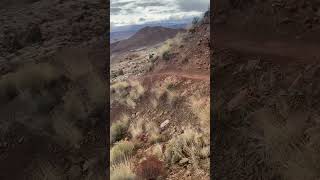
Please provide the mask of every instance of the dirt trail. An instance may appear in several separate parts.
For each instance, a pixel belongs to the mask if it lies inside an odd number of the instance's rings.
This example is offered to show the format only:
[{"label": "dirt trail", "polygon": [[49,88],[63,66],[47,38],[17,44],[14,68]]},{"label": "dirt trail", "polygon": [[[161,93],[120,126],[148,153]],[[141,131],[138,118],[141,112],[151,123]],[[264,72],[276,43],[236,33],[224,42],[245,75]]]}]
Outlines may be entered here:
[{"label": "dirt trail", "polygon": [[285,40],[287,39],[276,40],[272,39],[247,37],[246,35],[232,34],[219,33],[219,37],[215,37],[215,42],[218,47],[226,48],[230,48],[236,51],[244,53],[268,57],[276,63],[288,63],[289,61],[293,61],[301,63],[307,63],[316,61],[320,61],[320,47],[313,43],[299,42],[299,40]]},{"label": "dirt trail", "polygon": [[182,78],[194,80],[205,81],[209,82],[210,80],[210,76],[209,72],[208,74],[193,72],[174,71],[173,71],[169,70],[170,71],[158,72],[153,73],[149,74],[144,75],[146,76],[138,77],[131,77],[128,79],[145,79],[156,80],[156,79],[168,76],[176,76]]}]

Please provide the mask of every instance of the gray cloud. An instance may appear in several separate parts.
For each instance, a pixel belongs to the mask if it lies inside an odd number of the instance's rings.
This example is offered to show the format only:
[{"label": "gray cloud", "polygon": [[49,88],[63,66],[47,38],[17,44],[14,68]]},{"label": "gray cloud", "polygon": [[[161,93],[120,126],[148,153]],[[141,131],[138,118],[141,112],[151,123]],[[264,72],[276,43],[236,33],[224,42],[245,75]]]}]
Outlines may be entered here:
[{"label": "gray cloud", "polygon": [[208,0],[152,0],[154,1],[146,0],[111,0],[110,15],[111,13],[111,20],[114,24],[114,26],[120,26],[134,24],[148,23],[148,22],[172,20],[176,21],[200,15],[208,9],[210,1]]},{"label": "gray cloud", "polygon": [[136,2],[134,1],[130,1],[122,2],[118,2],[112,1],[111,3],[111,7],[122,7],[129,4]]},{"label": "gray cloud", "polygon": [[137,3],[134,5],[141,7],[145,7],[160,6],[165,6],[165,4],[161,2],[140,2],[142,3]]},{"label": "gray cloud", "polygon": [[186,11],[204,11],[208,10],[209,6],[209,2],[206,0],[177,0],[177,2],[181,10]]},{"label": "gray cloud", "polygon": [[119,14],[121,10],[121,8],[115,7],[111,7],[110,9],[110,13],[113,14]]}]

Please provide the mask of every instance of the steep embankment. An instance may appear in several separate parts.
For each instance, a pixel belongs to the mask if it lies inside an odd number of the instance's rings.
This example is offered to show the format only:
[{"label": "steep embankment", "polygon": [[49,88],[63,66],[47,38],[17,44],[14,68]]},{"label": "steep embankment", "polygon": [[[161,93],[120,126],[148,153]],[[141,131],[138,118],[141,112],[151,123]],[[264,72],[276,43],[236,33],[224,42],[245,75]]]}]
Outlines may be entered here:
[{"label": "steep embankment", "polygon": [[319,50],[317,41],[319,33],[318,2],[310,0],[302,1],[268,1],[215,1],[216,6],[214,37],[213,63],[212,70],[214,81],[212,85],[215,103],[213,109],[216,128],[213,159],[216,179],[238,179],[265,179],[294,180],[305,179],[312,180],[319,177],[319,163],[314,159],[319,159],[318,133],[320,108],[318,108],[319,90]]}]

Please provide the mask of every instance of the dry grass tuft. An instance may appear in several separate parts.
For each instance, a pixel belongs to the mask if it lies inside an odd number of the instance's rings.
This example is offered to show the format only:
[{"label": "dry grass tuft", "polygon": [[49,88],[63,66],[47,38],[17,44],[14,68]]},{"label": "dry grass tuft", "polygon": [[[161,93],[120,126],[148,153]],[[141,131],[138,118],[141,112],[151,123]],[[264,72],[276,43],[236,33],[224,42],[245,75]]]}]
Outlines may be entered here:
[{"label": "dry grass tuft", "polygon": [[54,116],[53,117],[53,128],[55,132],[58,136],[58,138],[67,143],[73,146],[78,146],[80,142],[83,138],[82,132],[77,128],[73,122],[71,122],[63,112],[56,112]]},{"label": "dry grass tuft", "polygon": [[111,149],[110,152],[110,163],[113,165],[123,162],[129,157],[133,154],[134,148],[135,148],[133,143],[129,141],[120,141],[116,143],[115,144]]},{"label": "dry grass tuft", "polygon": [[114,102],[118,102],[129,107],[134,108],[136,107],[136,101],[137,101],[141,98],[145,91],[145,90],[141,84],[137,81],[131,81],[127,82],[119,82],[115,83],[110,87],[111,93],[110,98],[111,96],[111,104]]},{"label": "dry grass tuft", "polygon": [[131,135],[131,136],[133,139],[137,139],[144,131],[144,119],[138,119],[136,122],[132,123],[129,129],[129,131]]},{"label": "dry grass tuft", "polygon": [[120,140],[124,138],[127,133],[129,126],[129,117],[127,115],[123,115],[120,120],[112,124],[110,130],[110,140],[111,144],[115,143],[115,142]]},{"label": "dry grass tuft", "polygon": [[60,71],[58,71],[55,67],[48,63],[42,63],[40,64],[32,64],[24,66],[19,69],[15,72],[10,73],[3,75],[0,79],[0,97],[2,101],[0,103],[4,103],[11,100],[15,97],[19,95],[20,92],[25,91],[35,92],[36,93],[43,89],[51,82],[58,79],[61,75]]},{"label": "dry grass tuft", "polygon": [[174,106],[177,101],[179,97],[175,91],[170,88],[170,87],[174,86],[170,83],[167,83],[162,86],[158,85],[151,91],[154,95],[155,98],[152,98],[151,101],[152,104],[155,109],[159,104],[159,102],[164,102],[169,105]]},{"label": "dry grass tuft", "polygon": [[145,126],[146,131],[148,135],[148,138],[149,142],[153,143],[160,142],[162,139],[162,137],[160,133],[160,129],[158,125],[154,122],[147,122]]},{"label": "dry grass tuft", "polygon": [[64,104],[64,109],[67,115],[71,118],[77,120],[81,120],[86,119],[88,115],[86,105],[83,101],[81,94],[76,90],[69,90],[65,95],[63,98]]},{"label": "dry grass tuft", "polygon": [[144,135],[146,136],[146,140],[152,143],[160,142],[163,138],[160,133],[160,129],[158,125],[154,122],[151,121],[149,122],[143,119],[139,119],[139,120],[132,124],[129,129],[132,138],[136,140],[136,139],[140,139],[142,135]]},{"label": "dry grass tuft", "polygon": [[206,98],[202,98],[194,96],[193,96],[189,98],[189,105],[193,113],[194,114],[199,118],[201,127],[205,132],[207,134],[211,133],[210,132],[210,102],[206,101]]},{"label": "dry grass tuft", "polygon": [[209,158],[208,149],[208,144],[205,143],[203,135],[190,128],[188,128],[181,134],[175,137],[169,141],[166,147],[165,154],[165,158],[167,163],[169,164],[173,164],[177,163],[184,158],[188,158],[190,164],[191,163],[195,169],[197,169],[201,168],[201,161]]},{"label": "dry grass tuft", "polygon": [[133,167],[132,163],[128,160],[124,160],[122,163],[115,165],[112,166],[110,170],[110,180],[135,180],[136,178],[136,176],[133,171]]}]

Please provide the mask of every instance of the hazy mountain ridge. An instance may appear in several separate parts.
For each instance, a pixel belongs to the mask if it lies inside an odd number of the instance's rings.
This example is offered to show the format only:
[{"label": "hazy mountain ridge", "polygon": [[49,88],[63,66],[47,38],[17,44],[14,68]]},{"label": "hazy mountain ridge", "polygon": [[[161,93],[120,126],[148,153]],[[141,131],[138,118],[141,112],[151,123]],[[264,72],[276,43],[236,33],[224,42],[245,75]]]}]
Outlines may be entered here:
[{"label": "hazy mountain ridge", "polygon": [[141,29],[128,39],[116,42],[111,44],[110,47],[111,52],[116,52],[127,51],[135,49],[146,46],[154,45],[158,43],[162,42],[170,38],[173,38],[178,32],[182,32],[186,30],[182,29],[175,29],[158,26],[152,27],[148,26]]}]

